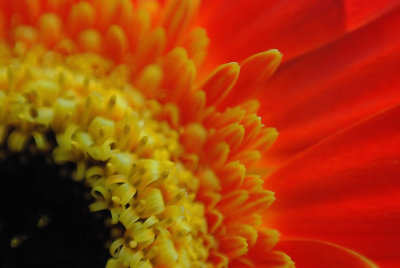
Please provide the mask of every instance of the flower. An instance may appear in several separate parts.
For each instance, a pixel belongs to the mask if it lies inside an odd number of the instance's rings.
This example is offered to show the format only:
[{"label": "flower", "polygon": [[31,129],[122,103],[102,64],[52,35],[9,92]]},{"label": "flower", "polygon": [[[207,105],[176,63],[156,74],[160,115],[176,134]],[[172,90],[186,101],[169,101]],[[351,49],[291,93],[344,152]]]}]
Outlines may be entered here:
[{"label": "flower", "polygon": [[[79,1],[75,2],[43,1],[17,2],[3,8],[2,74],[0,141],[7,144],[9,151],[18,153],[30,147],[51,155],[56,164],[73,163],[77,166],[72,179],[88,184],[93,201],[89,207],[92,212],[109,210],[113,240],[109,247],[111,256],[106,267],[164,267],[174,263],[174,267],[197,267],[252,266],[258,263],[291,266],[292,262],[286,254],[272,249],[278,240],[278,232],[262,225],[261,213],[274,201],[273,193],[262,187],[263,180],[253,166],[276,139],[276,129],[264,127],[256,113],[259,102],[250,100],[229,108],[225,102],[235,83],[244,83],[242,76],[238,78],[240,69],[264,68],[262,79],[268,78],[279,65],[281,54],[275,49],[253,55],[240,64],[234,62],[221,65],[198,82],[196,74],[205,58],[208,40],[205,30],[193,24],[200,1],[167,1],[164,5],[157,1]],[[10,243],[16,247],[23,242],[17,237]]]},{"label": "flower", "polygon": [[[281,232],[278,248],[289,254],[298,267],[320,267],[323,262],[332,263],[332,267],[358,267],[364,263],[349,259],[355,251],[367,257],[381,267],[399,267],[399,249],[396,242],[399,237],[398,158],[399,74],[399,36],[394,32],[399,26],[399,7],[396,1],[300,1],[290,3],[262,1],[252,1],[251,5],[237,0],[227,11],[216,18],[209,16],[206,26],[214,46],[210,53],[223,59],[232,57],[236,54],[242,56],[257,51],[266,45],[280,49],[284,55],[283,62],[276,72],[255,96],[262,100],[260,111],[264,120],[277,128],[280,134],[275,144],[266,156],[265,163],[276,163],[276,171],[266,179],[265,187],[275,192],[276,200],[267,212],[264,221]],[[211,2],[205,9],[214,8]],[[253,40],[248,43],[241,40]]]},{"label": "flower", "polygon": [[[266,87],[283,88],[278,79],[287,81],[282,92],[269,95],[261,90],[281,61],[281,55],[276,49],[258,53],[257,42],[249,49],[240,49],[237,58],[251,51],[255,54],[241,61],[215,66],[225,56],[243,46],[241,35],[229,33],[229,28],[237,32],[240,19],[249,20],[246,14],[220,32],[222,16],[211,16],[209,12],[227,11],[223,1],[205,1],[200,17],[196,18],[199,1],[106,1],[18,1],[10,5],[3,3],[0,28],[2,47],[0,142],[7,143],[10,151],[21,152],[33,140],[36,148],[46,153],[52,152],[55,163],[73,162],[77,165],[73,178],[90,185],[93,202],[90,206],[91,211],[106,210],[110,212],[112,228],[117,235],[110,247],[111,257],[106,267],[164,267],[173,264],[177,267],[229,266],[234,267],[290,267],[294,264],[285,252],[290,253],[296,263],[332,262],[332,256],[338,265],[374,265],[370,261],[349,249],[358,249],[352,242],[326,239],[330,233],[323,226],[333,228],[332,224],[320,220],[322,232],[315,231],[317,226],[309,221],[323,218],[325,210],[336,211],[338,201],[343,208],[347,195],[343,196],[338,181],[345,185],[350,175],[355,183],[366,177],[364,168],[345,175],[350,168],[363,167],[372,162],[381,168],[378,156],[387,157],[387,150],[377,150],[375,145],[369,147],[369,137],[384,138],[377,130],[395,117],[393,109],[379,114],[305,150],[333,129],[328,127],[312,132],[311,138],[305,124],[299,125],[300,131],[285,121],[287,114],[294,114],[296,121],[307,121],[301,113],[294,113],[297,107],[307,107],[307,97],[324,100],[331,97],[312,83],[305,84],[309,90],[296,95],[285,73],[295,72],[296,63],[306,65],[312,60],[304,56],[294,59],[310,47],[305,46],[289,52],[283,68]],[[343,148],[341,157],[351,159],[360,155],[358,145],[351,142],[362,137],[360,133],[369,133],[361,140],[363,147],[375,153],[359,161],[340,162],[340,168],[331,170],[325,164],[337,161],[338,152],[329,148]],[[277,137],[276,129],[265,127],[256,114],[259,104],[254,97],[261,101],[261,113],[277,126],[282,126],[282,138],[267,158],[260,159],[262,153],[268,150]],[[334,122],[341,128],[390,106],[383,101],[372,108]],[[341,35],[334,28],[332,35],[328,33],[316,35],[313,49]],[[207,29],[221,47],[211,48],[210,57],[205,60],[209,40],[205,30],[195,23],[210,25]],[[232,11],[243,10],[251,14],[264,9],[241,9],[245,3],[238,1],[231,5]],[[267,27],[256,20],[255,29],[242,31],[244,37]],[[356,33],[364,29],[354,30],[367,20],[362,19],[347,26]],[[260,175],[269,173],[273,162],[277,169],[264,183]],[[397,11],[383,12],[393,7],[389,4],[380,10],[385,19]],[[279,198],[272,210],[266,210],[275,199],[273,192],[265,189],[273,189]],[[334,1],[321,5],[328,10],[337,6]],[[254,1],[254,7],[266,7],[265,1]],[[300,110],[306,115],[319,109]],[[55,134],[55,142],[48,138],[48,132]],[[371,184],[359,188],[371,191]],[[370,196],[363,196],[354,202],[361,202]],[[282,242],[278,243],[278,231],[282,233]],[[320,124],[311,123],[310,127],[321,128]],[[233,42],[227,36],[238,38],[239,42]],[[280,108],[283,99],[288,106]],[[285,91],[295,95],[287,97]],[[315,203],[317,208],[307,206]]]}]

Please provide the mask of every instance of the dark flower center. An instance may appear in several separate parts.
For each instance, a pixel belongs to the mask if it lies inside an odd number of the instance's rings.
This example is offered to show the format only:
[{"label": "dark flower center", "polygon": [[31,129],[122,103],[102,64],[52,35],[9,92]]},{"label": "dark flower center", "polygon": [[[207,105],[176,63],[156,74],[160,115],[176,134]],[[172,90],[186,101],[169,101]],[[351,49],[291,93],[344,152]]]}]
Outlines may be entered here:
[{"label": "dark flower center", "polygon": [[[74,168],[66,166],[61,167],[47,162],[45,155],[33,155],[29,153],[10,154],[5,160],[0,160],[0,200],[1,204],[0,215],[0,267],[100,267],[104,267],[109,255],[107,248],[105,244],[109,237],[109,229],[105,227],[104,221],[106,217],[99,212],[94,214],[89,211],[88,205],[91,201],[88,189],[81,183],[74,182],[70,178],[70,171]],[[65,176],[59,173],[65,169]]]}]

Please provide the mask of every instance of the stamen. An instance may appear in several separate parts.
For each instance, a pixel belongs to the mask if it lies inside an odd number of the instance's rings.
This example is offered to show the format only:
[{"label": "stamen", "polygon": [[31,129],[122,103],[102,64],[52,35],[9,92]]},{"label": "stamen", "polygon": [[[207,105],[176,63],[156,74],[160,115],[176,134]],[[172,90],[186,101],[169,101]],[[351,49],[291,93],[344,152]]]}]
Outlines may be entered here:
[{"label": "stamen", "polygon": [[[197,82],[201,64],[205,58],[209,41],[205,30],[194,24],[200,0],[168,0],[163,3],[155,0],[137,1],[125,0],[64,2],[32,0],[12,6],[11,20],[4,23],[11,26],[0,45],[1,62],[0,71],[0,145],[7,144],[9,151],[21,152],[27,148],[32,152],[50,152],[56,164],[73,163],[76,167],[71,178],[91,187],[88,196],[94,201],[89,207],[91,212],[104,211],[110,216],[105,224],[110,228],[114,241],[109,242],[110,257],[107,268],[135,267],[148,268],[175,265],[181,267],[224,267],[231,263],[255,266],[249,258],[252,248],[262,246],[261,252],[268,252],[277,241],[271,241],[264,235],[259,215],[274,199],[273,193],[262,189],[262,180],[253,167],[278,136],[274,128],[265,128],[256,114],[260,103],[249,100],[252,90],[239,90],[243,88],[255,88],[266,81],[279,65],[282,55],[275,49],[254,55],[239,64],[234,62],[218,66],[201,84]],[[55,136],[56,143],[47,139],[51,135]],[[39,225],[46,226],[44,218]]]}]

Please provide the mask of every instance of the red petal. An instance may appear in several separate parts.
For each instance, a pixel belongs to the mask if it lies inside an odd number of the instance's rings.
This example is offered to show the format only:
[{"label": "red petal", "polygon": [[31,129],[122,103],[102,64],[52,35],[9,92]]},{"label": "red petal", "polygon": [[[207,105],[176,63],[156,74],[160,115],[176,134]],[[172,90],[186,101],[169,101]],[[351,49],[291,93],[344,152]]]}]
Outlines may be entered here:
[{"label": "red petal", "polygon": [[398,0],[347,0],[344,3],[344,7],[346,14],[346,23],[348,29],[352,29],[357,28],[367,23],[380,16],[386,12],[394,8],[400,4]]},{"label": "red petal", "polygon": [[[248,56],[269,48],[277,48],[285,54],[285,61],[316,47],[342,34],[345,28],[342,3],[335,0],[322,1],[314,0],[304,0],[292,1],[289,6],[285,1],[255,0],[250,3],[247,1],[219,1],[212,14],[207,14],[207,10],[213,10],[209,3],[205,2],[202,11],[204,23],[208,31],[211,42],[210,49],[211,59],[216,57],[224,61],[228,59],[235,60],[241,60]],[[309,28],[313,29],[313,34],[308,34]]]},{"label": "red petal", "polygon": [[368,268],[377,267],[376,265],[364,257],[355,252],[343,247],[329,243],[319,241],[303,240],[288,240],[279,242],[277,249],[283,251],[289,255],[295,263],[297,267],[317,268],[334,268],[338,267],[355,268]]},{"label": "red petal", "polygon": [[365,1],[349,0],[345,1],[329,0],[322,1],[314,0],[283,1],[265,0],[239,1],[223,0],[207,0],[202,3],[200,17],[201,23],[207,28],[211,42],[210,51],[211,59],[218,59],[224,61],[241,60],[248,56],[267,49],[274,48],[279,49],[285,56],[284,61],[288,61],[300,55],[304,54],[329,42],[377,17],[394,7],[396,0],[382,0]]},{"label": "red petal", "polygon": [[400,249],[398,245],[400,238],[400,161],[400,105],[373,117],[313,147],[273,174],[266,180],[265,187],[270,190],[275,191],[277,199],[271,207],[270,214],[265,217],[265,222],[280,231],[283,238],[292,237],[310,238],[319,240],[328,241],[353,249],[381,264],[390,261],[396,261],[399,266]]},{"label": "red petal", "polygon": [[268,82],[266,89],[259,97],[262,101],[261,111],[264,120],[278,129],[280,136],[270,156],[288,158],[325,137],[333,134],[337,131],[369,115],[391,106],[400,101],[400,78],[398,74],[400,69],[400,35],[396,32],[400,27],[400,7],[378,21],[310,54],[300,58],[292,63],[284,64]]}]

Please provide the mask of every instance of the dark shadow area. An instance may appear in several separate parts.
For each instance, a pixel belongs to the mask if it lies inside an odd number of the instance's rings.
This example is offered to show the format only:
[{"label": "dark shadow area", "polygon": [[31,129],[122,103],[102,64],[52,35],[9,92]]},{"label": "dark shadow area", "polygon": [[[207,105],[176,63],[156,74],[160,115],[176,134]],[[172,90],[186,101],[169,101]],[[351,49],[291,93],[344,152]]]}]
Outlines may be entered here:
[{"label": "dark shadow area", "polygon": [[[81,183],[72,181],[69,176],[74,166],[58,166],[47,161],[44,155],[32,155],[28,153],[23,153],[9,156],[6,160],[0,160],[0,267],[6,268],[27,267],[104,267],[109,256],[108,250],[105,246],[105,242],[109,239],[109,230],[104,225],[104,215],[91,213],[87,207],[91,200],[88,188]],[[64,170],[65,175],[60,175],[60,170]]]}]

